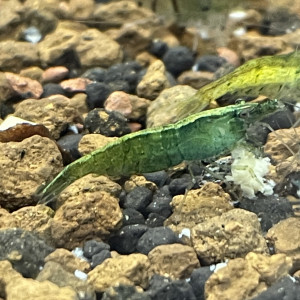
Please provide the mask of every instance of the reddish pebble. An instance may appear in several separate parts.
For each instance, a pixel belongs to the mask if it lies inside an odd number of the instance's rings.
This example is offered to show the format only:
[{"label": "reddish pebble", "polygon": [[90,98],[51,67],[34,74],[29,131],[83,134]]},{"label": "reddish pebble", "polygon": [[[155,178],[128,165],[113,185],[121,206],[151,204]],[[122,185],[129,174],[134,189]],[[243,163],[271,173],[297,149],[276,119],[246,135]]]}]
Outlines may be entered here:
[{"label": "reddish pebble", "polygon": [[59,82],[67,77],[69,73],[69,71],[66,67],[62,66],[58,66],[56,67],[51,67],[45,70],[42,75],[42,80],[44,83],[48,82],[52,82],[54,83]]},{"label": "reddish pebble", "polygon": [[87,85],[91,83],[92,83],[92,81],[86,78],[73,78],[75,79],[70,79],[62,81],[60,84],[63,89],[69,92],[85,92],[86,88]]},{"label": "reddish pebble", "polygon": [[122,91],[117,91],[110,94],[110,95],[107,99],[104,104],[105,109],[108,111],[117,111],[124,115],[126,117],[128,117],[132,112],[132,105],[130,99],[130,95]]},{"label": "reddish pebble", "polygon": [[231,64],[237,67],[238,66],[240,65],[240,61],[239,57],[236,52],[228,48],[224,47],[221,47],[217,49],[217,51],[219,56],[224,58]]},{"label": "reddish pebble", "polygon": [[132,123],[128,123],[128,125],[131,130],[131,132],[135,132],[141,129],[142,127],[143,126],[139,123],[135,122],[130,122]]},{"label": "reddish pebble", "polygon": [[41,84],[36,80],[31,79],[27,77],[24,77],[14,73],[6,72],[5,71],[5,75],[9,83],[13,89],[15,93],[21,96],[22,97],[24,97],[24,95],[29,95],[30,98],[38,99],[41,95],[43,91],[43,88]]}]

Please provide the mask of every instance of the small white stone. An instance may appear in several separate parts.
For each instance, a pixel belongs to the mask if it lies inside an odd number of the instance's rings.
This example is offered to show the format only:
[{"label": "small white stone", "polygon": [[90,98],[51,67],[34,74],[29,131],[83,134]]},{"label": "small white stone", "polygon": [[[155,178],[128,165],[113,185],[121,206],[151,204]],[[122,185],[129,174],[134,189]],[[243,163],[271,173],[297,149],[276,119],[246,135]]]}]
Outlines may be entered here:
[{"label": "small white stone", "polygon": [[8,116],[0,125],[0,131],[3,131],[8,129],[9,128],[13,127],[18,124],[29,124],[36,125],[36,123],[25,120],[14,116]]},{"label": "small white stone", "polygon": [[248,14],[244,11],[234,11],[230,13],[229,14],[229,18],[234,20],[237,21],[245,19],[245,18],[247,15]]},{"label": "small white stone", "polygon": [[78,278],[82,280],[87,280],[88,275],[85,273],[79,270],[75,270],[74,275]]}]

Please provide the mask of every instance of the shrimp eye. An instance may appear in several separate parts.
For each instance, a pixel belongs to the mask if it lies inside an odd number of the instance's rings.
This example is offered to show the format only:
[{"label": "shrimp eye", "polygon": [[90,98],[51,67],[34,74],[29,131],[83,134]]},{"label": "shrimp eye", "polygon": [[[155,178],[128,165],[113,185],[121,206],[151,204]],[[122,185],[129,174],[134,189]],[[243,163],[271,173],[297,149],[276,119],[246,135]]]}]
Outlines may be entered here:
[{"label": "shrimp eye", "polygon": [[245,118],[244,119],[249,117],[251,112],[251,109],[246,109],[242,110],[239,114],[239,117],[241,118]]}]

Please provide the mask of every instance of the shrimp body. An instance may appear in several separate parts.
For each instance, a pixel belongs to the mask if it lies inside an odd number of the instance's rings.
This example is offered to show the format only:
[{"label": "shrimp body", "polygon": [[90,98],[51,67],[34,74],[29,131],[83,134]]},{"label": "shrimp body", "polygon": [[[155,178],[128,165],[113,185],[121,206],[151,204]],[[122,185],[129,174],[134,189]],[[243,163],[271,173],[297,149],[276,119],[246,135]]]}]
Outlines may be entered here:
[{"label": "shrimp body", "polygon": [[40,195],[42,198],[41,202],[47,202],[47,199],[57,196],[62,190],[76,180],[88,174],[93,173],[101,175],[117,176],[146,173],[169,168],[178,164],[183,161],[198,160],[202,160],[218,156],[229,151],[241,140],[245,138],[246,131],[249,125],[254,122],[259,120],[280,108],[282,105],[275,100],[267,100],[260,103],[245,103],[223,107],[198,113],[190,116],[176,123],[156,128],[147,129],[126,135],[87,155],[80,158],[64,168],[49,184],[44,187]]}]

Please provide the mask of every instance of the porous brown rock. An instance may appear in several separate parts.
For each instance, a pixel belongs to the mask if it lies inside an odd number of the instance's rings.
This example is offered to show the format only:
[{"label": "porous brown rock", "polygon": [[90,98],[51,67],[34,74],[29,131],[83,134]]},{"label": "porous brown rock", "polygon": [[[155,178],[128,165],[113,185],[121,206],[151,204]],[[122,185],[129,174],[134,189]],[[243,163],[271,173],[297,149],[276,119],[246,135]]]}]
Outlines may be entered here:
[{"label": "porous brown rock", "polygon": [[29,78],[36,81],[41,82],[42,75],[44,71],[39,67],[35,66],[32,66],[21,70],[19,74],[20,76]]},{"label": "porous brown rock", "polygon": [[14,216],[5,209],[4,208],[0,208],[0,229],[4,229],[18,227],[19,222],[18,221]]},{"label": "porous brown rock", "polygon": [[[76,93],[70,100],[70,106],[75,108],[79,113],[82,118],[83,120],[89,111],[86,100],[87,99],[87,95],[84,93]],[[81,123],[80,125],[83,127],[83,126]]]},{"label": "porous brown rock", "polygon": [[78,43],[76,46],[76,51],[79,57],[82,68],[90,68],[96,66],[105,68],[109,67],[114,64],[121,62],[123,57],[123,52],[119,44],[112,39],[107,35],[94,28],[92,29],[88,29],[84,31],[80,34]]},{"label": "porous brown rock", "polygon": [[200,267],[200,265],[196,254],[193,248],[189,246],[180,244],[169,244],[157,246],[149,252],[148,257],[150,261],[150,267],[149,271],[162,276],[169,277],[173,279],[184,279],[189,277],[194,269]]},{"label": "porous brown rock", "polygon": [[157,188],[156,184],[151,181],[149,181],[143,176],[135,175],[133,175],[125,182],[123,187],[126,192],[127,193],[128,193],[138,186],[142,186],[145,187],[154,192]]},{"label": "porous brown rock", "polygon": [[73,253],[66,249],[62,248],[58,248],[45,257],[45,263],[50,263],[48,262],[56,263],[63,267],[65,271],[72,273],[73,275],[75,271],[78,270],[85,273],[89,272],[91,267],[90,266],[89,262],[85,260],[74,255]]},{"label": "porous brown rock", "polygon": [[14,299],[23,300],[33,299],[38,300],[54,300],[58,299],[63,300],[79,300],[76,291],[69,286],[65,287],[59,287],[47,280],[42,282],[28,278],[22,278],[11,282],[6,285],[6,300],[16,300]]},{"label": "porous brown rock", "polygon": [[128,116],[129,119],[132,120],[138,120],[146,115],[147,110],[151,102],[147,99],[139,97],[135,95],[129,95],[131,106],[132,104],[132,111]]},{"label": "porous brown rock", "polygon": [[75,107],[70,104],[71,100],[61,95],[55,95],[47,98],[39,99],[28,99],[21,102],[17,105],[14,115],[15,116],[25,119],[29,121],[42,124],[49,129],[50,133],[52,134],[53,138],[58,139],[63,131],[67,129],[69,125],[76,123],[81,120],[79,113]]},{"label": "porous brown rock", "polygon": [[22,275],[19,273],[13,268],[11,263],[7,260],[1,260],[0,263],[0,282],[1,280],[0,289],[0,297],[6,297],[6,286],[9,282],[13,282],[19,279],[22,279]]},{"label": "porous brown rock", "polygon": [[285,42],[284,42],[282,37],[274,37],[264,36],[259,34],[255,32],[248,32],[241,36],[235,38],[230,42],[229,47],[237,52],[243,61],[247,61],[251,59],[257,58],[261,56],[261,53],[264,53],[264,55],[272,55],[279,54],[284,51],[289,49]]},{"label": "porous brown rock", "polygon": [[[270,156],[275,163],[279,163],[287,159],[288,157],[293,156],[293,153],[297,153],[299,150],[299,145],[300,127],[294,127],[296,128],[284,129],[280,129],[269,133],[267,141],[264,147],[264,152]],[[291,153],[290,149],[294,152]]]},{"label": "porous brown rock", "polygon": [[242,209],[233,209],[222,214],[222,215],[211,218],[193,227],[191,231],[191,238],[192,244],[201,262],[208,264],[216,263],[228,258],[244,257],[248,252],[252,251],[256,253],[268,253],[268,248],[261,231],[260,223],[256,214]]},{"label": "porous brown rock", "polygon": [[[19,31],[18,34],[17,39],[28,37],[28,36],[25,32],[30,26],[34,26],[41,34],[41,38],[54,30],[57,25],[58,17],[62,17],[65,12],[62,7],[64,5],[58,5],[62,2],[56,0],[46,1],[39,1],[29,0],[23,3],[22,11],[23,9],[22,20],[22,24],[18,27]],[[38,42],[37,35],[34,42]]]},{"label": "porous brown rock", "polygon": [[113,191],[111,194],[101,189],[104,185],[98,184],[93,185],[97,180],[95,176],[91,175],[87,175],[67,187],[58,200],[59,208],[57,209],[51,225],[51,231],[54,242],[57,247],[63,247],[67,249],[72,249],[77,246],[82,245],[84,241],[92,239],[102,239],[108,236],[111,231],[116,230],[121,223],[122,217],[122,213],[118,201],[118,197],[111,195],[120,191],[117,184],[111,184],[109,188]]},{"label": "porous brown rock", "polygon": [[21,18],[20,13],[22,10],[22,4],[17,0],[11,0],[9,1],[2,1],[1,5],[0,16],[1,21],[0,26],[0,40],[5,39],[7,39],[7,32],[11,33],[9,35],[12,40],[17,34],[18,32],[18,26],[21,22]]},{"label": "porous brown rock", "polygon": [[176,86],[169,88],[164,89],[155,100],[151,102],[147,112],[147,127],[155,127],[168,124],[173,123],[177,121],[177,117],[178,107],[184,103],[184,101],[194,95],[198,91],[190,86],[182,85],[176,85]]},{"label": "porous brown rock", "polygon": [[205,285],[205,295],[207,300],[215,300],[219,299],[230,300],[243,300],[252,299],[270,286],[280,278],[287,275],[290,269],[292,264],[290,259],[284,255],[276,255],[270,256],[249,252],[245,258],[237,258],[229,261],[226,266],[216,271],[210,276]]},{"label": "porous brown rock", "polygon": [[[37,12],[41,13],[41,12],[45,13],[46,12],[50,13],[52,15],[63,17],[67,17],[68,13],[67,6],[61,3],[59,0],[43,1],[28,0],[24,3],[24,7],[28,10]],[[44,18],[43,21],[45,21]]]},{"label": "porous brown rock", "polygon": [[275,165],[275,173],[271,174],[273,179],[279,182],[283,180],[287,175],[293,172],[300,172],[300,164],[299,160],[295,156],[300,150],[299,144],[300,140],[300,127],[294,127],[296,128],[284,129],[280,129],[273,132],[269,133],[267,141],[264,147],[264,152],[270,156],[272,160]]},{"label": "porous brown rock", "polygon": [[90,18],[95,8],[95,2],[92,0],[84,0],[86,1],[78,0],[70,0],[62,3],[60,2],[57,3],[57,7],[60,7],[64,9],[68,14],[70,18],[77,20],[85,20],[89,18]]},{"label": "porous brown rock", "polygon": [[[298,46],[297,41],[299,40],[300,34],[300,30],[299,28],[294,31],[288,33],[282,36],[282,38],[286,44],[287,43],[291,48],[292,46],[291,52],[294,49],[296,49],[296,52]],[[299,14],[300,12],[300,4],[299,6]]]},{"label": "porous brown rock", "polygon": [[65,287],[61,288],[54,284],[49,281],[40,282],[29,278],[23,278],[22,275],[13,269],[11,263],[6,260],[0,262],[0,279],[1,283],[0,288],[0,296],[8,300],[13,300],[18,299],[25,300],[31,299],[44,300],[48,299],[53,300],[57,299],[66,300],[80,300],[77,296],[75,291],[69,287]]},{"label": "porous brown rock", "polygon": [[99,134],[87,134],[83,136],[80,141],[78,147],[79,152],[83,155],[86,155],[95,150],[99,148],[103,147],[107,144],[113,141],[117,140],[117,137],[107,137],[103,135]]},{"label": "porous brown rock", "polygon": [[108,193],[114,197],[118,198],[121,192],[121,186],[117,183],[108,178],[107,176],[94,174],[88,174],[70,185],[62,192],[57,200],[57,208],[70,198],[75,197],[80,197],[80,194],[84,194],[86,192],[100,192],[102,191]]},{"label": "porous brown rock", "polygon": [[157,60],[151,64],[148,68],[147,72],[139,83],[137,87],[137,93],[139,97],[142,97],[148,99],[153,100],[165,89],[170,87],[170,83],[166,75],[166,70],[164,65],[162,61],[158,60]]},{"label": "porous brown rock", "polygon": [[134,58],[140,53],[146,50],[150,47],[155,31],[161,29],[161,23],[158,18],[154,17],[155,18],[141,20],[129,23],[130,22],[125,23],[116,34],[115,40],[121,45],[125,52],[128,57]]},{"label": "porous brown rock", "polygon": [[77,292],[78,298],[91,299],[95,299],[95,295],[94,291],[90,285],[88,284],[86,280],[82,280],[78,278],[72,273],[67,271],[57,262],[50,261],[45,264],[43,269],[36,278],[36,280],[42,282],[46,280],[51,282],[60,287],[64,287],[69,286]]},{"label": "porous brown rock", "polygon": [[33,196],[38,188],[42,183],[50,181],[63,167],[61,154],[55,142],[47,138],[36,135],[27,138],[20,142],[16,142],[0,143],[0,163],[1,169],[6,171],[0,173],[0,206],[9,210],[15,210],[22,207],[34,204],[38,201]]},{"label": "porous brown rock", "polygon": [[260,275],[260,280],[264,282],[269,286],[270,286],[279,279],[284,276],[288,275],[292,267],[292,259],[285,254],[282,253],[269,256],[262,254],[250,252],[246,256],[245,258],[250,264]]},{"label": "porous brown rock", "polygon": [[277,3],[273,3],[278,7],[288,7],[291,12],[296,12],[294,13],[300,14],[300,3],[298,1],[288,0],[279,0],[277,1],[275,2]]},{"label": "porous brown rock", "polygon": [[87,27],[82,24],[74,22],[62,21],[58,23],[58,24],[54,32],[49,33],[45,37],[38,45],[38,50],[42,65],[46,67],[52,63],[59,60],[66,53],[71,53],[75,48],[78,44],[80,39],[80,32],[84,31]]},{"label": "porous brown rock", "polygon": [[53,244],[51,236],[51,232],[50,228],[51,221],[54,215],[54,211],[50,207],[43,205],[38,205],[34,206],[29,206],[21,208],[13,212],[11,215],[18,223],[16,227],[19,227],[25,230],[36,233],[39,237],[46,241],[49,245]]},{"label": "porous brown rock", "polygon": [[148,286],[149,276],[148,272],[150,264],[148,257],[146,255],[137,253],[138,254],[122,255],[112,258],[108,258],[101,264],[96,267],[88,273],[88,282],[92,285],[96,292],[101,292],[105,291],[108,287],[116,286],[121,284],[139,286],[145,288]]},{"label": "porous brown rock", "polygon": [[141,20],[150,19],[155,18],[155,14],[151,10],[139,7],[134,1],[116,1],[118,2],[113,2],[105,4],[100,5],[94,10],[93,17],[99,23],[99,27],[111,28],[118,27],[125,23],[129,23]]},{"label": "porous brown rock", "polygon": [[12,40],[9,40],[0,42],[0,65],[2,71],[7,71],[17,73],[23,68],[35,65],[39,65],[39,59],[37,46],[33,44],[27,42],[23,42]]},{"label": "porous brown rock", "polygon": [[144,51],[140,53],[135,57],[135,59],[140,65],[144,67],[148,67],[151,64],[157,60],[157,57],[156,57],[148,52],[146,51]]},{"label": "porous brown rock", "polygon": [[215,74],[211,72],[201,71],[194,71],[190,70],[182,73],[178,78],[178,83],[182,85],[187,85],[192,87],[196,89],[199,89],[205,85],[213,81],[214,75]]},{"label": "porous brown rock", "polygon": [[292,217],[281,221],[268,230],[268,234],[267,232],[266,238],[273,246],[276,253],[283,253],[292,258],[293,262],[293,267],[296,271],[300,269],[300,219],[298,218]]},{"label": "porous brown rock", "polygon": [[202,188],[195,190],[191,190],[185,195],[179,195],[172,198],[171,204],[173,213],[164,223],[164,225],[169,227],[176,232],[181,232],[182,229],[187,228],[191,229],[196,225],[213,217],[221,215],[223,213],[233,209],[233,207],[230,202],[231,200],[230,195],[224,192],[220,185],[208,181]]}]

